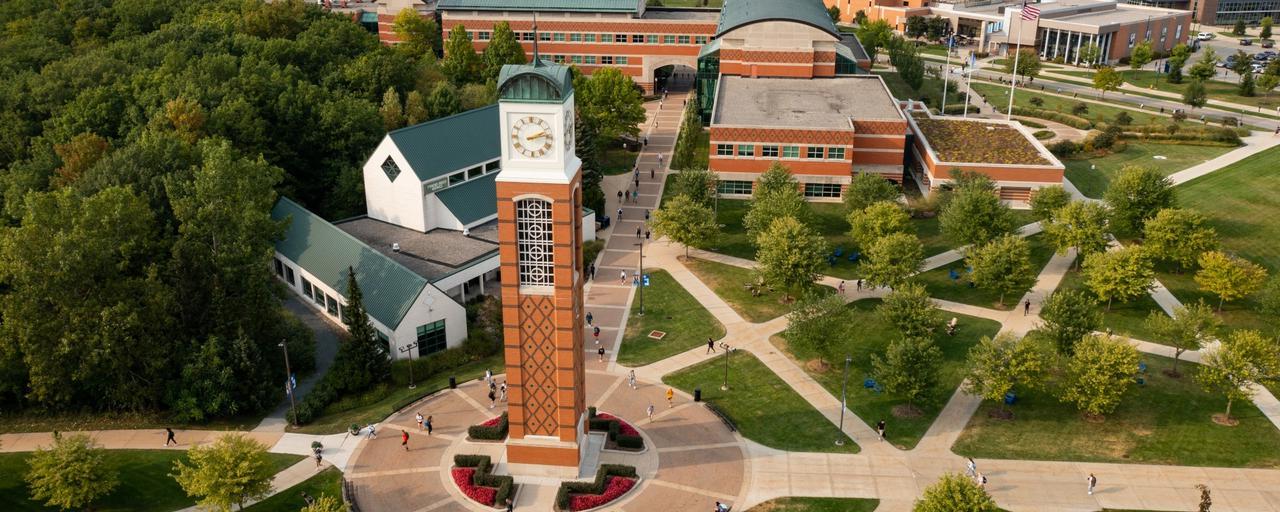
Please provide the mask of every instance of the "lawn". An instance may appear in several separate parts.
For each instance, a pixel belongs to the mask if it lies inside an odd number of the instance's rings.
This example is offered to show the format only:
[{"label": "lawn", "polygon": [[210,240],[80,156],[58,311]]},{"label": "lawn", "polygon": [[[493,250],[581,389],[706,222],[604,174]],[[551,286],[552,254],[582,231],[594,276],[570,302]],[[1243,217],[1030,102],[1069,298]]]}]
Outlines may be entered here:
[{"label": "lawn", "polygon": [[210,430],[243,431],[251,430],[260,423],[266,412],[261,413],[214,420],[207,423],[183,423],[175,422],[165,413],[94,412],[67,413],[8,411],[0,415],[0,433],[48,432],[54,431],[111,430],[161,430],[165,428]]},{"label": "lawn", "polygon": [[[1261,94],[1252,97],[1238,96],[1238,84],[1234,82],[1215,80],[1204,81],[1205,90],[1209,98],[1248,106],[1261,107],[1265,110],[1274,111],[1280,104],[1280,95],[1273,93],[1269,95]],[[1120,71],[1125,82],[1144,89],[1151,89],[1154,84],[1154,90],[1175,93],[1181,95],[1185,90],[1190,80],[1185,78],[1181,84],[1173,84],[1166,81],[1164,74],[1159,74],[1150,70],[1139,70],[1125,69]],[[1092,79],[1092,74],[1087,72],[1068,72],[1063,74]]]},{"label": "lawn", "polygon": [[[119,485],[113,492],[95,505],[96,512],[132,511],[137,512],[166,512],[194,505],[195,501],[189,497],[169,475],[173,470],[174,460],[186,460],[186,452],[177,450],[109,450],[106,456],[106,463],[119,472]],[[29,468],[26,461],[32,452],[0,453],[0,510],[11,511],[51,511],[56,509],[31,501],[24,477]],[[305,458],[298,455],[267,454],[276,473]]]},{"label": "lawn", "polygon": [[1223,248],[1267,267],[1274,273],[1280,269],[1280,231],[1280,173],[1275,172],[1277,159],[1280,155],[1280,148],[1272,148],[1249,157],[1220,170],[1177,187],[1178,202],[1180,206],[1197,210],[1205,214],[1222,239]]},{"label": "lawn", "polygon": [[[859,447],[752,354],[739,350],[729,356],[729,391],[720,390],[725,374],[725,361],[723,357],[715,358],[664,377],[664,382],[691,394],[695,388],[701,388],[703,400],[713,405],[730,418],[744,437],[773,448],[786,451],[858,453]],[[834,445],[837,439],[845,439],[843,446]]]},{"label": "lawn", "polygon": [[294,512],[304,507],[306,503],[301,496],[303,492],[312,497],[317,499],[325,495],[341,500],[342,484],[342,472],[333,467],[329,467],[304,481],[294,486],[245,509],[248,512]]},{"label": "lawn", "polygon": [[[1001,296],[998,291],[968,286],[966,267],[963,260],[922,273],[912,279],[924,284],[930,295],[934,298],[1008,311],[1014,308],[1025,291],[1004,296],[1004,305],[997,304]],[[1054,249],[1048,243],[1044,236],[1036,235],[1027,239],[1031,248],[1031,256],[1032,266],[1037,269],[1037,273],[1047,264],[1053,255]],[[953,270],[961,277],[957,280],[952,280],[949,273]]]},{"label": "lawn", "polygon": [[[1226,303],[1218,314],[1226,332],[1238,329],[1252,329],[1261,331],[1269,335],[1276,334],[1277,326],[1276,319],[1262,313],[1256,300],[1251,297],[1244,299]],[[1207,304],[1216,308],[1219,300],[1217,296],[1200,290],[1199,286],[1194,281],[1193,272],[1176,273],[1167,265],[1157,265],[1157,279],[1184,304],[1190,304],[1202,300]]]},{"label": "lawn", "polygon": [[[630,314],[617,362],[627,366],[641,366],[655,362],[704,344],[707,338],[721,339],[725,334],[725,328],[707,310],[664,270],[650,271],[651,286],[645,288],[645,310],[643,316],[639,315],[639,299],[633,300]],[[647,336],[653,330],[664,331],[667,335],[658,341]]]},{"label": "lawn", "polygon": [[[713,261],[691,258],[684,263],[697,277],[749,322],[759,323],[771,320],[789,312],[794,304],[782,302],[783,290],[793,299],[802,296],[806,290],[798,289],[766,291],[755,297],[743,284],[757,282],[756,271]],[[822,293],[833,293],[834,289],[827,286],[815,285],[814,289]]]},{"label": "lawn", "polygon": [[837,338],[823,357],[832,365],[827,371],[818,371],[806,362],[819,355],[808,351],[792,350],[779,335],[771,340],[782,349],[792,355],[809,374],[835,396],[840,396],[843,383],[843,360],[846,355],[852,356],[849,373],[848,404],[851,411],[870,425],[883,418],[888,422],[887,435],[889,441],[907,450],[915,446],[963,379],[965,359],[969,349],[983,336],[994,336],[1000,328],[999,322],[946,312],[941,313],[946,318],[957,317],[959,327],[955,336],[940,335],[935,339],[944,359],[937,388],[919,405],[924,413],[918,418],[897,418],[892,415],[893,406],[904,405],[905,401],[864,387],[863,382],[872,376],[871,354],[882,354],[891,341],[901,337],[897,329],[880,318],[874,309],[882,302],[877,299],[855,301],[849,305],[855,315],[850,323],[858,328],[832,334]]},{"label": "lawn", "polygon": [[347,397],[330,405],[310,423],[297,428],[290,427],[288,431],[297,433],[327,435],[346,432],[351,424],[363,425],[380,422],[393,413],[392,407],[413,399],[423,397],[447,387],[449,376],[456,376],[459,383],[483,377],[485,369],[492,369],[500,373],[504,365],[503,355],[499,353],[485,359],[466,364],[451,371],[428,376],[416,375],[416,389],[391,383],[381,385],[361,395]]},{"label": "lawn", "polygon": [[952,450],[961,455],[985,458],[1137,463],[1227,467],[1280,467],[1280,433],[1252,403],[1235,403],[1232,414],[1241,422],[1237,427],[1220,426],[1211,421],[1211,415],[1224,411],[1226,399],[1203,392],[1194,380],[1199,365],[1180,362],[1181,379],[1172,379],[1161,373],[1173,360],[1143,353],[1142,359],[1148,366],[1145,385],[1131,387],[1118,409],[1101,423],[1086,422],[1073,405],[1063,403],[1043,392],[1022,392],[1013,408],[1015,418],[1011,421],[991,419],[988,413],[996,406],[988,401],[977,411]]},{"label": "lawn", "polygon": [[[1103,327],[1110,329],[1116,334],[1129,336],[1146,341],[1158,342],[1157,336],[1146,327],[1145,322],[1151,311],[1163,311],[1155,301],[1148,294],[1128,303],[1114,302],[1108,311],[1106,303],[1099,303],[1098,310],[1102,315]],[[1082,290],[1094,297],[1085,285],[1081,271],[1071,270],[1066,273],[1057,290]]]},{"label": "lawn", "polygon": [[[1134,124],[1165,124],[1171,118],[1133,109],[1123,108],[1109,104],[1102,104],[1047,94],[1032,89],[1018,88],[1015,94],[1015,106],[1051,110],[1070,115],[1075,104],[1083,102],[1088,108],[1088,112],[1081,116],[1094,122],[1108,122],[1121,112],[1126,112],[1132,117]],[[1009,87],[1001,85],[983,82],[976,82],[971,85],[973,90],[984,97],[989,102],[1002,108],[1007,105]],[[1030,103],[1031,97],[1040,97],[1044,104],[1038,108]]]},{"label": "lawn", "polygon": [[[1125,142],[1126,150],[1098,157],[1065,159],[1063,163],[1066,167],[1066,177],[1086,196],[1098,199],[1102,198],[1110,182],[1119,172],[1121,168],[1127,165],[1138,165],[1151,168],[1166,176],[1210,160],[1234,149],[1230,147],[1165,144],[1130,140]],[[1163,159],[1156,158],[1162,155]]]},{"label": "lawn", "polygon": [[630,151],[624,148],[618,143],[600,152],[599,165],[600,163],[602,173],[606,175],[616,175],[630,172],[635,166],[637,157],[639,153],[636,151]]},{"label": "lawn", "polygon": [[[926,74],[922,82],[921,88],[917,90],[913,88],[903,80],[897,72],[889,71],[875,71],[874,74],[881,76],[893,97],[900,100],[905,100],[909,99],[926,101],[929,106],[935,110],[941,106],[944,82],[941,78],[933,78]],[[947,106],[964,104],[954,86],[947,86]]]},{"label": "lawn", "polygon": [[773,499],[755,506],[746,512],[873,512],[879,504],[879,499],[849,498],[784,497]]}]

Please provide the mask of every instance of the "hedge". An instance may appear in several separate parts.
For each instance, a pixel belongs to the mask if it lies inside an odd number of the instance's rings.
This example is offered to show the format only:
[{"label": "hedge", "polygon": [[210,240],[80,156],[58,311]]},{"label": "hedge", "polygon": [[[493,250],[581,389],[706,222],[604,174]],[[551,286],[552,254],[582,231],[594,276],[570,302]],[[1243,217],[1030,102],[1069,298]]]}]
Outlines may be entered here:
[{"label": "hedge", "polygon": [[509,424],[507,413],[505,411],[499,418],[497,424],[492,426],[480,425],[473,425],[468,428],[468,436],[473,439],[480,440],[502,440],[506,438],[508,434]]},{"label": "hedge", "polygon": [[[1013,110],[1013,115],[1032,117],[1054,121],[1079,129],[1092,129],[1093,123],[1087,119],[1073,115],[1052,110],[1015,106]],[[1003,112],[1008,109],[1006,107],[996,106],[997,110]]]},{"label": "hedge", "polygon": [[503,505],[511,495],[514,483],[513,477],[504,475],[496,475],[492,474],[493,467],[489,456],[459,454],[454,457],[454,466],[470,468],[477,468],[473,481],[474,485],[497,488],[494,504]]},{"label": "hedge", "polygon": [[570,494],[602,494],[609,477],[638,478],[635,467],[631,466],[610,464],[601,464],[593,481],[586,482],[576,481],[570,481],[562,482],[556,496],[556,505],[559,510],[569,510]]},{"label": "hedge", "polygon": [[588,409],[588,426],[590,431],[605,431],[607,434],[607,440],[615,443],[618,448],[631,449],[639,450],[644,448],[644,443],[643,438],[637,435],[630,435],[621,433],[621,423],[618,419],[612,418],[599,418],[596,410],[593,406]]}]

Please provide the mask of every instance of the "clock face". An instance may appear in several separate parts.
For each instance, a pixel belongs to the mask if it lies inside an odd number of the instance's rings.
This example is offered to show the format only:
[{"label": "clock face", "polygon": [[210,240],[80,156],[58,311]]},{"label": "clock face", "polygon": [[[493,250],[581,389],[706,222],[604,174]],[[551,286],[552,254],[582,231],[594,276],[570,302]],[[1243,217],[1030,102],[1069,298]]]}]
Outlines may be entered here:
[{"label": "clock face", "polygon": [[519,119],[512,125],[510,133],[512,148],[526,158],[539,158],[549,153],[553,147],[554,137],[549,123],[539,117],[527,116]]},{"label": "clock face", "polygon": [[575,131],[574,122],[574,116],[572,112],[566,111],[564,115],[565,117],[564,124],[565,130],[564,143],[564,147],[566,154],[570,151],[573,144],[573,140]]}]

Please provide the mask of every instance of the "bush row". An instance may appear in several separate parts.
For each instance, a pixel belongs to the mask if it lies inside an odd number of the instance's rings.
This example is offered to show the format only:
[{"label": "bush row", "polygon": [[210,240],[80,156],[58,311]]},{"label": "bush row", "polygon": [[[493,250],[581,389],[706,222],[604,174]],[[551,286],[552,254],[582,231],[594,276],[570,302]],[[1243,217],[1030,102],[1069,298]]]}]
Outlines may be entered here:
[{"label": "bush row", "polygon": [[637,431],[630,425],[615,417],[605,414],[599,414],[595,407],[589,407],[587,420],[590,431],[606,431],[608,440],[615,443],[618,448],[636,450],[644,449],[644,441]]},{"label": "bush row", "polygon": [[466,468],[476,468],[473,479],[472,484],[478,486],[496,488],[493,504],[504,504],[512,493],[514,482],[512,476],[498,475],[492,474],[493,467],[489,456],[479,455],[457,454],[454,458],[455,466]]},{"label": "bush row", "polygon": [[473,439],[480,440],[502,440],[507,437],[509,428],[509,422],[507,413],[505,411],[495,422],[491,420],[479,425],[473,425],[468,428],[468,436]]},{"label": "bush row", "polygon": [[[1014,106],[1013,111],[1013,115],[1032,117],[1054,121],[1079,129],[1092,129],[1093,123],[1087,119],[1073,115],[1060,112],[1053,110]],[[996,109],[1002,113],[1007,111],[1007,106],[996,105]]]},{"label": "bush row", "polygon": [[572,481],[562,482],[556,497],[556,505],[559,510],[570,510],[571,494],[604,494],[609,477],[638,478],[635,467],[623,465],[603,464],[599,467],[594,481],[584,482]]}]

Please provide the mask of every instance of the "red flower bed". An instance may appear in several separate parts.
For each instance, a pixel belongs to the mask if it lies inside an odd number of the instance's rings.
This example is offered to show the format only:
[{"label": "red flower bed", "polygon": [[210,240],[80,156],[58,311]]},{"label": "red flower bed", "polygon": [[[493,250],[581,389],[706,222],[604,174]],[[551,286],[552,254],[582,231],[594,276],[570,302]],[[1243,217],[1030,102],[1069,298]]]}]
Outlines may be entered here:
[{"label": "red flower bed", "polygon": [[632,426],[624,420],[615,416],[605,413],[597,413],[597,417],[606,420],[615,420],[619,422],[620,434],[630,436],[639,436],[639,432]]},{"label": "red flower bed", "polygon": [[495,427],[499,424],[501,420],[501,416],[497,416],[480,424],[480,426],[485,427]]},{"label": "red flower bed", "polygon": [[493,506],[496,497],[497,489],[472,484],[476,468],[453,468],[452,475],[455,483],[467,497],[477,502],[487,506]]},{"label": "red flower bed", "polygon": [[603,494],[597,495],[573,495],[570,499],[570,510],[576,512],[590,509],[602,506],[615,500],[627,492],[635,485],[636,481],[632,479],[619,477],[611,477],[607,485]]}]

